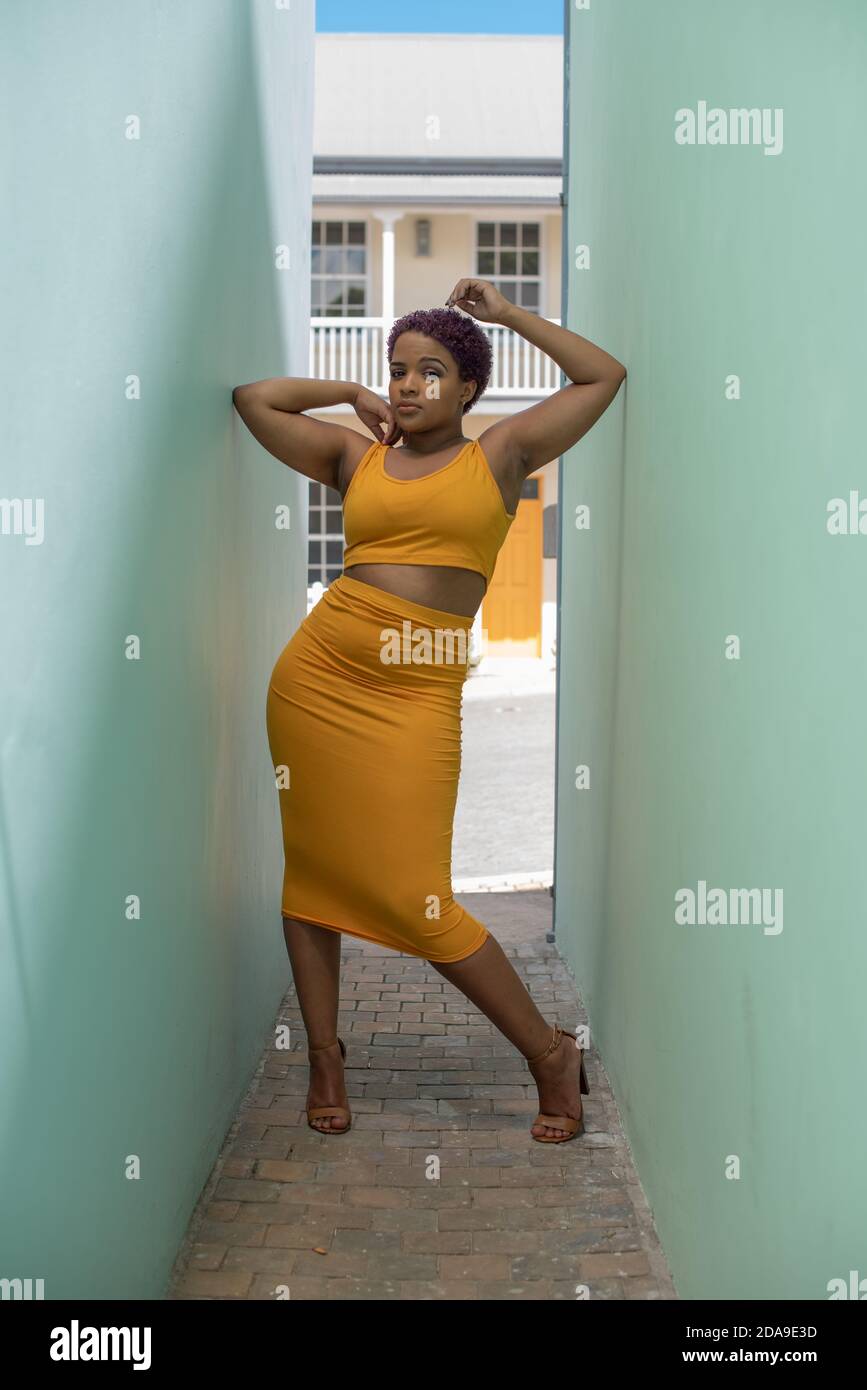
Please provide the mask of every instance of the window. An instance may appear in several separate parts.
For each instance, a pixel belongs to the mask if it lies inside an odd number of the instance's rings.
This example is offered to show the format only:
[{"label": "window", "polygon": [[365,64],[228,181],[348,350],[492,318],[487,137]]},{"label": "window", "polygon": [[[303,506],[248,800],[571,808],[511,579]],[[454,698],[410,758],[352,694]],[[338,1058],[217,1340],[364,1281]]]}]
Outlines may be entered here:
[{"label": "window", "polygon": [[367,315],[368,253],[366,242],[366,223],[355,221],[329,221],[315,220],[312,225],[311,270],[311,313],[313,317],[363,317]]},{"label": "window", "polygon": [[343,564],[344,542],[342,524],[342,502],[339,492],[323,484],[310,480],[309,488],[308,586],[318,581],[325,587],[342,574]]},{"label": "window", "polygon": [[536,313],[540,312],[541,299],[540,226],[539,222],[478,222],[477,227],[476,274],[494,284],[510,302]]},{"label": "window", "polygon": [[[343,318],[366,317],[368,313],[368,263],[367,226],[364,221],[314,220],[312,224],[311,269],[311,313],[313,317],[330,317]],[[308,485],[309,499],[308,586],[318,582],[326,587],[342,573],[344,545],[341,497],[336,490],[311,480]]]}]

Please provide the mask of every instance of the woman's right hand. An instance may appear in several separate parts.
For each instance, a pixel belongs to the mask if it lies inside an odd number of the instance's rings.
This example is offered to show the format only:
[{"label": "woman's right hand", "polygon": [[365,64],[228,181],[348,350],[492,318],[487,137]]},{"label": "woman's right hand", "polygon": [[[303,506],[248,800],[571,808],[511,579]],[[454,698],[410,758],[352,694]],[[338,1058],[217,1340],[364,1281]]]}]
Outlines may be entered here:
[{"label": "woman's right hand", "polygon": [[355,411],[362,423],[367,426],[380,442],[392,446],[402,438],[403,432],[390,404],[365,387],[359,387],[353,402]]}]

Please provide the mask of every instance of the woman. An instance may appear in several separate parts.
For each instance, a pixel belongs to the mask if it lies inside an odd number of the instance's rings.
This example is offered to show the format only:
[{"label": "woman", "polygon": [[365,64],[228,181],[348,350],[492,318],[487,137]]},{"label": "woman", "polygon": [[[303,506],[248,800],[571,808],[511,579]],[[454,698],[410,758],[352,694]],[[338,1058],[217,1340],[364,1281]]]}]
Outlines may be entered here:
[{"label": "woman", "polygon": [[[275,378],[237,387],[232,395],[238,412],[257,440],[281,461],[340,493],[344,501],[345,567],[295,633],[272,669],[265,718],[279,792],[285,859],[282,905],[284,933],[309,1045],[308,1123],[323,1133],[345,1132],[351,1123],[343,1076],[344,1042],[336,1037],[341,931],[426,959],[477,1006],[528,1059],[542,1108],[530,1134],[541,1142],[561,1142],[583,1132],[581,1093],[588,1091],[581,1048],[560,1047],[563,1030],[546,1022],[494,937],[451,896],[451,846],[461,754],[461,700],[470,631],[528,476],[575,444],[610,405],[627,373],[622,363],[580,336],[513,305],[485,280],[461,279],[442,309],[410,313],[393,324],[388,340],[389,402],[352,382]],[[481,397],[490,377],[491,353],[487,337],[473,320],[507,326],[555,360],[570,382],[550,397],[489,427],[476,442],[462,434],[463,417]],[[302,413],[346,401],[376,437],[373,445],[359,432]]]}]

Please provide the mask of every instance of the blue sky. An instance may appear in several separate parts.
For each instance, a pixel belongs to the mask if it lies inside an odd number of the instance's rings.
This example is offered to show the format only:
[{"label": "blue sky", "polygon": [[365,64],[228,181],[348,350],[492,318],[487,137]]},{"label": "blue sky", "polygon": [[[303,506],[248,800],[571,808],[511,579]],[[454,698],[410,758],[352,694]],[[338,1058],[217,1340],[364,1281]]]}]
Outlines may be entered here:
[{"label": "blue sky", "polygon": [[437,0],[410,6],[400,0],[316,0],[316,31],[321,32],[563,34],[563,0]]}]

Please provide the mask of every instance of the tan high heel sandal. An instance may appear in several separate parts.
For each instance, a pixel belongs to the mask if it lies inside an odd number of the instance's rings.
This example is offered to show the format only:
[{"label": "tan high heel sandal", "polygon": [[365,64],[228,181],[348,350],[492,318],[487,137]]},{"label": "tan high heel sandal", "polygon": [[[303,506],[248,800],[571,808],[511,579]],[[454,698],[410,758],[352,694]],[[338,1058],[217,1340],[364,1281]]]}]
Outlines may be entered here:
[{"label": "tan high heel sandal", "polygon": [[[567,1131],[562,1137],[552,1136],[537,1136],[531,1132],[531,1136],[536,1142],[553,1143],[562,1143],[584,1133],[583,1105],[578,1120],[570,1116],[551,1116],[540,1113],[533,1123]],[[559,1046],[563,1036],[571,1038],[577,1042],[577,1036],[563,1029],[555,1023],[553,1037],[547,1048],[539,1056],[527,1059],[531,1064],[542,1061]],[[589,1090],[584,1063],[583,1049],[578,1049],[581,1054],[580,1067],[580,1093],[589,1094]]]},{"label": "tan high heel sandal", "polygon": [[[351,1127],[351,1114],[349,1110],[340,1106],[321,1106],[308,1108],[306,1112],[309,1126],[319,1134],[339,1134],[346,1133]],[[343,1118],[347,1121],[343,1128],[321,1128],[312,1122],[316,1118],[321,1118],[327,1116],[334,1116]],[[313,1052],[323,1051],[334,1046],[334,1042],[317,1048],[308,1048],[308,1055]],[[342,1039],[338,1037],[337,1041],[339,1044],[344,1062],[346,1057],[346,1049]]]}]

